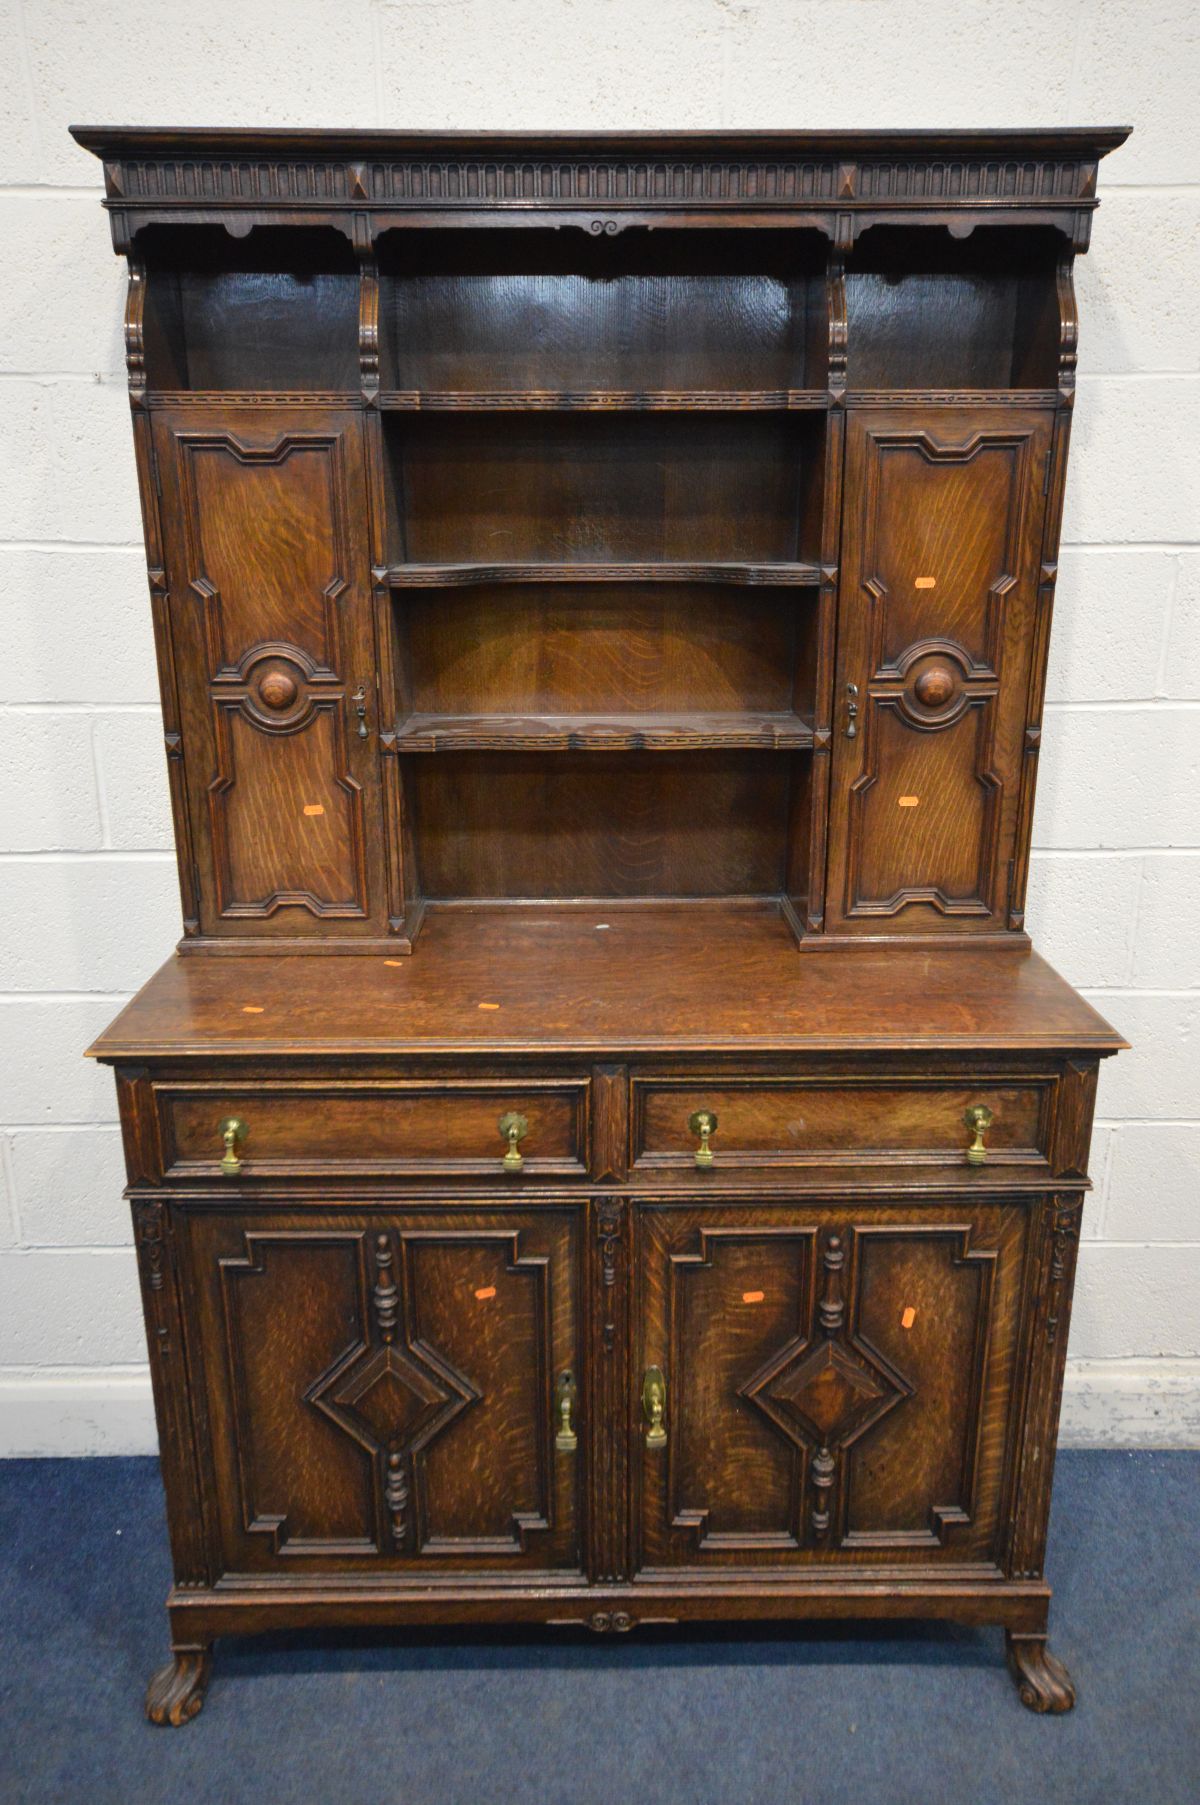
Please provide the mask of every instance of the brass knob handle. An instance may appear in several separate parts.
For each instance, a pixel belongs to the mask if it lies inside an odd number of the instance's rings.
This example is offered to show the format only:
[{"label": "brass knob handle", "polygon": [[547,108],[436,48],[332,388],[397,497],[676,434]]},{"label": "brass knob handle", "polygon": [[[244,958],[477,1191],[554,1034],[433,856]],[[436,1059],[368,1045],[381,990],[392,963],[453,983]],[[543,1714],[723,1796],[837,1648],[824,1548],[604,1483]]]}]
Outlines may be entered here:
[{"label": "brass knob handle", "polygon": [[973,1138],[966,1151],[966,1160],[969,1165],[978,1166],[986,1162],[988,1155],[984,1137],[994,1120],[993,1112],[984,1105],[975,1105],[966,1111],[963,1119],[965,1124],[972,1133]]},{"label": "brass knob handle", "polygon": [[577,1437],[573,1417],[577,1396],[577,1388],[574,1375],[569,1369],[561,1374],[557,1384],[555,1399],[555,1446],[559,1451],[572,1452],[577,1448]]},{"label": "brass knob handle", "polygon": [[707,1110],[699,1110],[689,1116],[688,1125],[691,1132],[699,1137],[700,1143],[695,1152],[695,1165],[701,1169],[711,1168],[714,1163],[714,1155],[709,1143],[711,1135],[717,1131],[718,1119],[715,1113]]},{"label": "brass knob handle", "polygon": [[502,1163],[505,1172],[516,1173],[523,1169],[524,1161],[518,1145],[528,1131],[528,1122],[524,1116],[514,1112],[507,1112],[499,1118],[498,1127],[500,1133],[508,1142]]},{"label": "brass knob handle", "polygon": [[642,1406],[647,1425],[645,1436],[645,1446],[649,1449],[660,1449],[666,1446],[667,1435],[664,1423],[666,1399],[666,1381],[662,1369],[652,1365],[645,1371],[642,1392]]},{"label": "brass knob handle", "polygon": [[849,681],[846,686],[847,703],[846,708],[847,725],[845,731],[845,736],[849,739],[855,739],[858,733],[857,720],[859,709],[857,700],[859,693],[857,684]]},{"label": "brass knob handle", "polygon": [[240,1118],[230,1117],[221,1122],[219,1130],[223,1140],[224,1152],[220,1164],[222,1174],[227,1177],[236,1177],[242,1170],[242,1161],[239,1155],[239,1143],[245,1139],[247,1131],[245,1123]]}]

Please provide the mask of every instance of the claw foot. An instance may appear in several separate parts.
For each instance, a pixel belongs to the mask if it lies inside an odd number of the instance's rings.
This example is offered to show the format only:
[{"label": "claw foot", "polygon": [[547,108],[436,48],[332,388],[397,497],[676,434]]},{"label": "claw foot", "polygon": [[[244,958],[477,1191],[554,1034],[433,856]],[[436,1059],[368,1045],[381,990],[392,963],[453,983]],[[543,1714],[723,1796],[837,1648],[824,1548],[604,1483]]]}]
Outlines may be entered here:
[{"label": "claw foot", "polygon": [[211,1651],[207,1648],[174,1650],[170,1660],[152,1678],[147,1689],[145,1708],[148,1719],[154,1724],[178,1727],[198,1714],[204,1702],[211,1669]]},{"label": "claw foot", "polygon": [[1008,1663],[1017,1686],[1021,1702],[1029,1709],[1038,1713],[1064,1713],[1072,1709],[1075,1703],[1075,1689],[1066,1668],[1048,1649],[1044,1636],[1020,1636],[1006,1631],[1006,1651]]}]

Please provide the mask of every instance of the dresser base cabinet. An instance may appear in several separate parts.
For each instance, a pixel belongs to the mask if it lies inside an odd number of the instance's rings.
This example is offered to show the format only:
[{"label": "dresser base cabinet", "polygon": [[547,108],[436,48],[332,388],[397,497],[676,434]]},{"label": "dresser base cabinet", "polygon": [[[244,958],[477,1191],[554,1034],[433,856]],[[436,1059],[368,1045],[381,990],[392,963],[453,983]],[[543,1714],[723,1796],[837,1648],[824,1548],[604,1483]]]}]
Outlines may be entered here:
[{"label": "dresser base cabinet", "polygon": [[[708,1004],[705,1047],[683,1026],[709,955],[700,944],[657,973],[637,926],[618,947],[581,921],[569,937],[550,912],[481,922],[450,911],[430,925],[422,982],[382,995],[376,959],[342,959],[335,1007],[322,961],[172,960],[95,1047],[116,1069],[174,1556],[171,1666],[150,1687],[150,1717],[176,1723],[200,1708],[216,1637],[277,1629],[523,1623],[611,1632],[703,1621],[926,1618],[1003,1627],[1023,1700],[1037,1711],[1069,1708],[1072,1686],[1045,1649],[1050,1593],[1042,1562],[1098,1061],[1122,1043],[1035,954],[946,950],[897,966],[885,953],[756,965],[761,944],[783,948],[788,927],[769,913],[749,914],[729,962],[742,979]],[[496,1010],[481,1011],[468,947],[488,942]],[[529,1051],[522,1012],[559,1026]],[[598,1034],[576,987],[609,1022]],[[864,1013],[897,1025],[864,1036]]]}]

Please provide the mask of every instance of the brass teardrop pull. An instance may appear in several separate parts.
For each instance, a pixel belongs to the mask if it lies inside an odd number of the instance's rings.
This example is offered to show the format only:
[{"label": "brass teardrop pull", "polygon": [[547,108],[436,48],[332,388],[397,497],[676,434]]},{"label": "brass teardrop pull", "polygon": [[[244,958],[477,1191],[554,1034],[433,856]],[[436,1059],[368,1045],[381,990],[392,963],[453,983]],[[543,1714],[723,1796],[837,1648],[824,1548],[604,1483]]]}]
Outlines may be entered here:
[{"label": "brass teardrop pull", "polygon": [[715,1113],[707,1110],[699,1110],[689,1115],[688,1126],[693,1134],[699,1137],[700,1144],[695,1151],[695,1165],[702,1170],[711,1168],[714,1163],[714,1155],[710,1145],[710,1137],[717,1131],[718,1119]]},{"label": "brass teardrop pull", "polygon": [[972,1133],[973,1138],[966,1152],[966,1162],[974,1166],[982,1165],[987,1161],[988,1153],[984,1138],[994,1119],[993,1112],[984,1105],[976,1105],[966,1111],[963,1119],[965,1124]]},{"label": "brass teardrop pull", "polygon": [[572,1452],[577,1448],[577,1435],[574,1423],[574,1414],[577,1398],[577,1388],[574,1375],[569,1369],[561,1374],[556,1388],[555,1401],[555,1446],[559,1451]]},{"label": "brass teardrop pull", "polygon": [[222,1137],[224,1150],[220,1165],[221,1173],[227,1177],[236,1177],[242,1170],[242,1161],[239,1154],[239,1145],[246,1135],[246,1125],[240,1118],[230,1117],[221,1122],[219,1131]]},{"label": "brass teardrop pull", "polygon": [[501,1135],[506,1138],[508,1144],[502,1161],[503,1169],[509,1173],[518,1173],[523,1169],[524,1161],[518,1144],[528,1132],[528,1120],[522,1115],[515,1112],[507,1112],[499,1118],[498,1128]]},{"label": "brass teardrop pull", "polygon": [[657,1450],[667,1446],[667,1435],[665,1426],[666,1382],[662,1368],[651,1366],[646,1369],[643,1382],[642,1397],[643,1413],[648,1426],[645,1435],[646,1449]]}]

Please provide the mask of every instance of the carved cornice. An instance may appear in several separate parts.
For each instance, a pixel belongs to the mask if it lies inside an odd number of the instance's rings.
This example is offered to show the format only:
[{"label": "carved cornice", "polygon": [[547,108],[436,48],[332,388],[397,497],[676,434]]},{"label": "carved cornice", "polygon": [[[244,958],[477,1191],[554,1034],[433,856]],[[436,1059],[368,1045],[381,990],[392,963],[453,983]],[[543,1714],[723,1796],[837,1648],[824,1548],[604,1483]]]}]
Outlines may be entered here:
[{"label": "carved cornice", "polygon": [[77,127],[75,137],[104,160],[106,192],[119,246],[154,218],[219,216],[234,234],[300,215],[341,225],[361,249],[407,214],[533,209],[570,218],[595,234],[611,234],[642,214],[776,212],[797,216],[841,242],[888,215],[944,216],[953,230],[969,233],[995,210],[1057,225],[1077,244],[1087,233],[1080,216],[1095,207],[1098,158],[1123,140],[1124,131],[998,133],[718,134],[567,137],[261,132],[175,132]]}]

